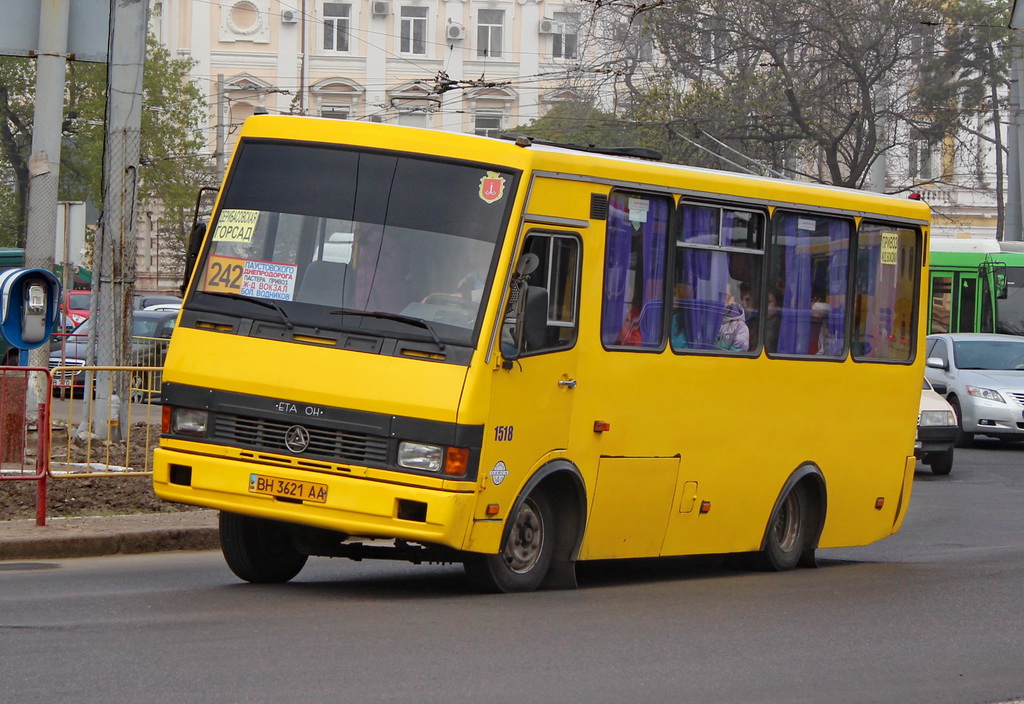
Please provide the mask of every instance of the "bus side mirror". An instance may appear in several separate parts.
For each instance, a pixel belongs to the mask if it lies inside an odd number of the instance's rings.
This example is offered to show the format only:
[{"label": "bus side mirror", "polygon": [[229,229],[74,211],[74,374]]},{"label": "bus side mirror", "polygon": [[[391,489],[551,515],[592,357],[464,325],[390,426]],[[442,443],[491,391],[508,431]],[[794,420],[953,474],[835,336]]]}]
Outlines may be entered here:
[{"label": "bus side mirror", "polygon": [[502,354],[505,362],[504,367],[510,370],[512,361],[516,360],[526,352],[542,348],[545,344],[547,329],[548,292],[544,287],[525,286],[525,293],[519,297],[520,303],[512,315],[506,318],[506,327],[510,334],[511,341],[503,334]]},{"label": "bus side mirror", "polygon": [[190,236],[184,268],[183,280],[180,289],[181,293],[183,297],[194,269],[207,228],[207,223],[199,220],[195,225]]},{"label": "bus side mirror", "polygon": [[996,296],[997,299],[1004,300],[1008,297],[1008,289],[1005,271],[998,271],[994,277],[994,284]]}]

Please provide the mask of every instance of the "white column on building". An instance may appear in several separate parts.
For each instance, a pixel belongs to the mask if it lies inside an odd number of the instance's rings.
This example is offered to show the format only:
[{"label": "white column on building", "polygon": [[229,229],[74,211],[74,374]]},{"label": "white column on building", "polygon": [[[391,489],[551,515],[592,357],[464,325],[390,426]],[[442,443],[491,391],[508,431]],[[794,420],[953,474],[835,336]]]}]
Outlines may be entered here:
[{"label": "white column on building", "polygon": [[[277,78],[275,82],[276,87],[283,89],[297,89],[301,87],[308,91],[308,87],[299,77],[299,73],[307,59],[301,55],[302,50],[301,35],[308,23],[315,24],[311,8],[307,8],[298,22],[285,23],[281,19],[281,10],[284,9],[279,2],[278,12],[271,15],[272,32],[278,32],[278,46],[276,72]],[[273,112],[288,113],[294,95],[276,93],[268,97],[272,103],[268,108]],[[313,109],[307,103],[307,114],[317,114]],[[296,4],[294,0],[289,0],[284,4],[290,6]],[[307,57],[313,47],[306,47]]]},{"label": "white column on building", "polygon": [[[456,22],[467,29],[467,37],[462,40],[454,40],[446,39],[446,71],[450,79],[457,81],[465,79],[464,72],[464,61],[473,45],[471,22],[468,3],[464,3],[460,0],[447,0],[442,4],[446,31],[449,21]],[[436,126],[441,130],[453,132],[463,132],[465,121],[463,92],[460,88],[441,94],[441,107]]]},{"label": "white column on building", "polygon": [[381,114],[381,105],[386,103],[388,79],[387,70],[387,54],[389,50],[397,54],[399,48],[397,42],[393,42],[391,34],[397,35],[400,29],[396,18],[397,6],[394,0],[390,3],[390,14],[377,16],[372,13],[373,0],[361,5],[362,9],[370,15],[364,26],[370,27],[363,43],[366,53],[366,74],[365,78],[366,94],[365,116]]},{"label": "white column on building", "polygon": [[[214,3],[191,1],[189,3],[191,10],[191,20],[188,32],[189,36],[179,43],[179,54],[189,55],[196,63],[191,71],[191,75],[199,77],[201,87],[209,96],[209,108],[213,117],[211,124],[215,129],[221,124],[221,118],[213,112],[218,105],[217,84],[212,74],[211,61],[212,40],[211,25],[214,8]],[[215,149],[216,133],[210,130],[207,134],[207,142],[211,151]],[[219,5],[215,8],[220,11]]]},{"label": "white column on building", "polygon": [[510,128],[530,121],[539,116],[540,55],[542,51],[541,42],[542,38],[538,29],[543,9],[540,0],[517,0],[522,5],[518,8],[519,20],[517,24],[519,32],[519,79],[515,88],[518,95],[518,104],[512,107],[512,114],[506,127]]}]

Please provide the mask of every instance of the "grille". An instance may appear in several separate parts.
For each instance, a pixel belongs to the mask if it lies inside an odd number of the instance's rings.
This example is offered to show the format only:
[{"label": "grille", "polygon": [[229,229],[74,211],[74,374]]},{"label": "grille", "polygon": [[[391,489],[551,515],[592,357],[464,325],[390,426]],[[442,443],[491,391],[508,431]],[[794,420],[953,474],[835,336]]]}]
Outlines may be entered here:
[{"label": "grille", "polygon": [[81,370],[68,369],[65,367],[79,367],[84,366],[84,362],[80,360],[70,359],[63,360],[55,359],[50,359],[48,367],[51,371],[60,366],[60,370],[52,373],[52,378],[55,383],[65,382],[66,383],[72,381],[77,375],[82,373]]},{"label": "grille", "polygon": [[[334,461],[376,464],[386,464],[388,456],[388,442],[387,438],[352,432],[303,426],[309,433],[310,441],[306,450],[299,454],[306,457],[318,457]],[[227,414],[217,414],[214,425],[214,438],[260,450],[295,455],[286,447],[285,440],[286,431],[294,424],[259,418]]]},{"label": "grille", "polygon": [[1010,392],[1009,395],[1015,399],[1019,404],[1024,405],[1024,392]]}]

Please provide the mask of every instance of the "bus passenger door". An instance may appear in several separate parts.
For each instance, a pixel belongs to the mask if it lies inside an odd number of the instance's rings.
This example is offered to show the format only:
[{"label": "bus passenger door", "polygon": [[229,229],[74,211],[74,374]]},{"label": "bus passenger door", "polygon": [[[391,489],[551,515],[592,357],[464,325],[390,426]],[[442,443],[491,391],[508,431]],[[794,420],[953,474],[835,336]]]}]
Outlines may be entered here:
[{"label": "bus passenger door", "polygon": [[[492,424],[485,429],[485,442],[495,442],[494,459],[511,473],[529,472],[543,455],[567,448],[570,419],[574,395],[577,355],[573,348],[576,343],[579,290],[580,240],[574,234],[534,231],[525,238],[523,254],[533,253],[540,262],[527,281],[530,288],[543,287],[547,296],[544,339],[533,339],[519,358],[499,366],[494,373],[489,417]],[[501,345],[507,349],[509,341],[505,335]],[[484,466],[481,472],[491,471],[491,466]]]}]

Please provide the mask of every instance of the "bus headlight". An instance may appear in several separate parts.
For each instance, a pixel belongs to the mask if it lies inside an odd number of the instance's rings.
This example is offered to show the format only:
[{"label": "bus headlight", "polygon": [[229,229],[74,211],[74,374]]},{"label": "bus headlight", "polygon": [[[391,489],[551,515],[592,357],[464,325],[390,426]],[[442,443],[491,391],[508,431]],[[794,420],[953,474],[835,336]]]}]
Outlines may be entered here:
[{"label": "bus headlight", "polygon": [[439,446],[421,443],[404,441],[399,444],[397,461],[398,465],[407,468],[435,472],[439,472],[443,465],[445,454],[444,448]]},{"label": "bus headlight", "polygon": [[970,386],[966,386],[966,389],[969,395],[1000,403],[1005,403],[1005,401],[1001,395],[995,390],[980,387]]},{"label": "bus headlight", "polygon": [[171,421],[171,432],[175,434],[196,435],[205,435],[207,431],[208,421],[208,412],[204,410],[183,408],[178,408],[173,410]]}]

